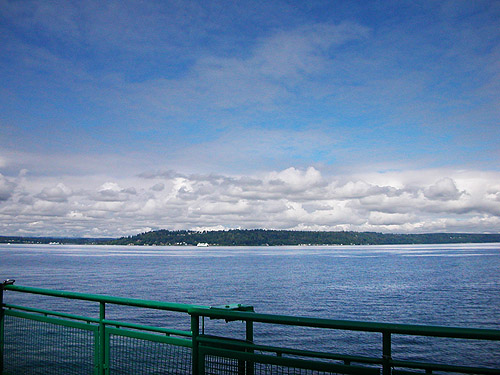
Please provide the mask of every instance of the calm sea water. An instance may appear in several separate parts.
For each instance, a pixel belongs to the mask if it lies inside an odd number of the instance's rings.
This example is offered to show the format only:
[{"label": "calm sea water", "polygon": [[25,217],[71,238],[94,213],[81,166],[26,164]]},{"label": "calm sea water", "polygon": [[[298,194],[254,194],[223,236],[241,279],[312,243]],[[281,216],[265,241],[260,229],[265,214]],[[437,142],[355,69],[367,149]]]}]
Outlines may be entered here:
[{"label": "calm sea water", "polygon": [[[461,245],[294,247],[142,247],[43,245],[0,245],[0,277],[15,279],[18,285],[166,301],[207,305],[238,303],[253,305],[257,312],[354,320],[476,327],[500,329],[500,244],[468,244]],[[257,342],[372,356],[380,353],[380,336],[369,334],[290,328],[281,328],[256,325]],[[500,366],[500,348],[498,343],[484,342],[472,344],[463,340],[423,339],[402,336],[394,338],[394,353],[400,358],[419,360],[430,359]],[[108,310],[112,318],[178,328],[188,329],[189,323],[181,317],[123,308]],[[63,311],[96,315],[96,306],[92,304],[75,307],[75,301],[55,301],[6,291],[6,302],[46,306]],[[243,328],[239,322],[228,323],[209,320],[206,328],[217,331],[229,326],[236,334]]]}]

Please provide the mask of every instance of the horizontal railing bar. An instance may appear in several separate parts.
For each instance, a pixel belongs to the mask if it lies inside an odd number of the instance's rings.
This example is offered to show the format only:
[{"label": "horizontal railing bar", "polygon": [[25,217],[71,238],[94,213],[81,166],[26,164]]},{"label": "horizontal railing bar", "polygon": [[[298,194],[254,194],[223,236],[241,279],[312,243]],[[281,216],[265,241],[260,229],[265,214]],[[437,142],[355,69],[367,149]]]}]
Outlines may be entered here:
[{"label": "horizontal railing bar", "polygon": [[157,342],[179,346],[188,347],[192,348],[192,340],[180,338],[177,338],[138,331],[135,331],[117,328],[110,327],[106,329],[106,335],[113,335],[126,337],[150,341]]},{"label": "horizontal railing bar", "polygon": [[346,355],[342,354],[319,352],[306,350],[260,345],[250,343],[239,340],[231,340],[231,339],[202,335],[196,339],[201,343],[218,344],[227,345],[229,344],[234,347],[238,347],[245,349],[256,350],[282,354],[287,354],[297,356],[301,356],[337,360],[371,364],[382,364],[383,360],[380,358]]},{"label": "horizontal railing bar", "polygon": [[500,340],[500,330],[489,329],[418,325],[374,322],[368,322],[341,320],[336,320],[316,318],[269,314],[265,314],[250,312],[230,311],[195,307],[191,307],[188,312],[193,315],[203,316],[213,318],[239,320],[275,324],[335,329],[372,332],[389,333],[408,335],[441,337],[471,339],[494,340]]},{"label": "horizontal railing bar", "polygon": [[98,330],[98,326],[96,325],[63,319],[60,319],[52,317],[44,316],[37,314],[33,314],[26,312],[19,311],[13,310],[4,310],[5,315],[10,316],[31,320],[62,326],[84,330],[90,331],[94,331],[94,332]]},{"label": "horizontal railing bar", "polygon": [[87,317],[73,314],[63,313],[47,310],[29,307],[15,305],[9,304],[4,304],[5,308],[12,309],[31,312],[37,313],[49,316],[54,316],[67,318],[69,319],[85,321],[86,322],[99,323],[99,319],[95,318]]},{"label": "horizontal railing bar", "polygon": [[427,336],[473,339],[500,340],[500,330],[472,328],[414,325],[389,323],[352,321],[290,316],[225,310],[211,309],[207,306],[194,305],[137,299],[55,290],[14,285],[7,285],[3,288],[7,290],[65,298],[132,306],[189,313],[214,318],[227,318],[265,323],[337,329],[401,334]]},{"label": "horizontal railing bar", "polygon": [[380,368],[366,367],[347,365],[317,361],[283,357],[278,357],[260,354],[250,353],[225,349],[213,348],[202,346],[204,347],[200,347],[200,354],[207,355],[205,354],[227,358],[231,358],[254,362],[255,363],[272,364],[282,366],[316,370],[318,371],[335,372],[345,374],[355,374],[376,375],[380,374]]},{"label": "horizontal railing bar", "polygon": [[109,320],[103,320],[102,322],[107,325],[111,325],[121,327],[131,328],[148,331],[175,335],[180,336],[191,337],[192,335],[191,331],[186,331],[157,327],[139,324],[135,323],[131,323],[119,321]]},{"label": "horizontal railing bar", "polygon": [[[10,304],[4,304],[4,308],[36,313],[48,316],[53,316],[82,321],[89,323],[99,323],[100,319],[65,313],[63,313],[47,310],[29,307],[21,306]],[[148,331],[180,336],[191,337],[192,335],[190,331],[185,331],[151,326],[134,323],[110,320],[102,320],[104,324],[137,329]]]},{"label": "horizontal railing bar", "polygon": [[390,365],[400,367],[417,369],[439,371],[453,372],[475,374],[499,374],[499,369],[480,367],[463,366],[431,363],[419,362],[406,361],[400,360],[392,360]]},{"label": "horizontal railing bar", "polygon": [[6,285],[3,289],[13,291],[27,293],[65,298],[70,299],[74,299],[97,302],[101,302],[119,305],[123,305],[155,309],[182,312],[187,312],[191,308],[208,308],[208,306],[204,306],[176,303],[172,303],[157,301],[128,298],[103,295],[74,292],[63,291],[40,288],[28,287],[16,285]]}]

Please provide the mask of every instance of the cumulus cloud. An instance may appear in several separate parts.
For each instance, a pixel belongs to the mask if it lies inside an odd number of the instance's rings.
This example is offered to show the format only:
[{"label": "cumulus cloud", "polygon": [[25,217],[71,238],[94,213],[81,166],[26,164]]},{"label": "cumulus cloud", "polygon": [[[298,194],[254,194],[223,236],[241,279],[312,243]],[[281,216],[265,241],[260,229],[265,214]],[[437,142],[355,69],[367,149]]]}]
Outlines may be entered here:
[{"label": "cumulus cloud", "polygon": [[120,202],[127,201],[130,195],[135,195],[138,193],[134,187],[122,188],[115,182],[106,182],[100,186],[94,194],[94,198],[96,201],[111,202]]},{"label": "cumulus cloud", "polygon": [[4,201],[9,199],[11,196],[16,186],[16,184],[1,174],[0,175],[0,201]]},{"label": "cumulus cloud", "polygon": [[438,181],[423,191],[426,198],[433,200],[443,200],[445,201],[458,199],[463,193],[458,190],[454,181],[450,178],[443,178]]},{"label": "cumulus cloud", "polygon": [[435,170],[397,172],[347,176],[326,175],[313,166],[305,169],[291,167],[286,169],[249,175],[193,174],[146,172],[138,176],[112,180],[108,177],[76,178],[67,177],[56,183],[51,178],[27,174],[14,180],[0,175],[0,233],[6,235],[118,236],[139,233],[145,228],[156,229],[204,229],[254,228],[312,230],[343,230],[397,232],[423,232],[446,231],[475,232],[498,232],[500,220],[499,187],[500,173],[494,172]]},{"label": "cumulus cloud", "polygon": [[355,180],[349,181],[341,185],[336,185],[332,187],[331,191],[337,198],[344,199],[364,198],[377,195],[390,196],[401,194],[401,190],[391,186],[379,186],[375,184],[368,183],[362,180]]},{"label": "cumulus cloud", "polygon": [[279,172],[272,172],[267,175],[264,182],[269,185],[269,190],[279,190],[284,193],[289,192],[305,192],[309,190],[323,185],[323,180],[319,171],[312,167],[308,168],[306,171],[302,171],[292,167]]},{"label": "cumulus cloud", "polygon": [[53,187],[45,187],[36,197],[46,201],[57,202],[66,202],[68,198],[72,193],[72,190],[64,185],[62,182]]}]

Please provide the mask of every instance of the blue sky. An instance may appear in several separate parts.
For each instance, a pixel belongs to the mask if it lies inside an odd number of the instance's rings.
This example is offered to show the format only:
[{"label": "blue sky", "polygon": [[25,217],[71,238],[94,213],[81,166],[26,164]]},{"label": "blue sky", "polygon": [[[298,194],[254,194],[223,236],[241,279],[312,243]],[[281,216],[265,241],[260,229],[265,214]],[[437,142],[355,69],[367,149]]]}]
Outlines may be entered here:
[{"label": "blue sky", "polygon": [[373,230],[387,232],[430,232],[435,231],[500,232],[500,135],[499,118],[500,4],[495,1],[361,1],[258,2],[136,1],[3,1],[0,12],[0,235],[118,236],[151,229],[256,228],[338,230]]}]

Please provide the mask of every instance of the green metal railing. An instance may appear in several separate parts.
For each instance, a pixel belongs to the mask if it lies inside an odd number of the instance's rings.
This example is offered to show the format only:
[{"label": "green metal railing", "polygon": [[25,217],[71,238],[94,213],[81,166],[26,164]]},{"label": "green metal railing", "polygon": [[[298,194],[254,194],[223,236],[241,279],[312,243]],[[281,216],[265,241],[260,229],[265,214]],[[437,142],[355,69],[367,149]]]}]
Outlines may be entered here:
[{"label": "green metal railing", "polygon": [[[118,374],[192,374],[196,375],[225,374],[251,375],[264,374],[337,374],[396,375],[432,373],[500,374],[500,368],[458,365],[454,363],[415,362],[393,357],[393,337],[401,335],[419,337],[482,340],[495,344],[495,352],[500,355],[500,330],[394,324],[323,319],[255,313],[251,306],[233,305],[214,307],[126,298],[17,286],[5,281],[0,290],[0,342],[1,374]],[[259,344],[258,330],[253,329],[256,324],[260,327],[278,326],[348,332],[364,332],[380,335],[380,353],[374,356],[352,355],[284,346]],[[98,303],[98,317],[89,317],[76,314],[7,303],[3,301],[3,291],[24,293]],[[179,313],[186,318],[189,329],[167,328],[107,319],[106,308],[112,305]],[[245,332],[240,339],[219,333],[211,335],[205,332],[205,318],[245,322]]]}]

